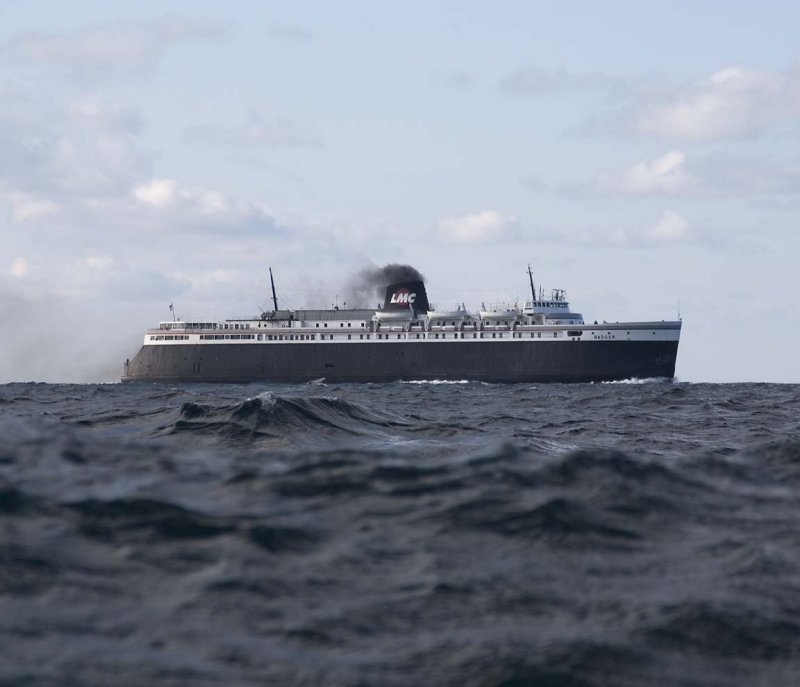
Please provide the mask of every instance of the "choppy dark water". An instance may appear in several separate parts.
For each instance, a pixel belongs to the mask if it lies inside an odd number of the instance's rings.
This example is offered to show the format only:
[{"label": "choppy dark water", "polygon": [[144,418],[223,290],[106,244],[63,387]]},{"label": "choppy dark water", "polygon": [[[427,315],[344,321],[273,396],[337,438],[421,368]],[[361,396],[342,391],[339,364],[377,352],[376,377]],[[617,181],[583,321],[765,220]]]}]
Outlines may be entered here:
[{"label": "choppy dark water", "polygon": [[800,386],[647,383],[573,386],[454,384],[185,386],[0,385],[0,685],[7,685],[559,685],[800,685]]}]

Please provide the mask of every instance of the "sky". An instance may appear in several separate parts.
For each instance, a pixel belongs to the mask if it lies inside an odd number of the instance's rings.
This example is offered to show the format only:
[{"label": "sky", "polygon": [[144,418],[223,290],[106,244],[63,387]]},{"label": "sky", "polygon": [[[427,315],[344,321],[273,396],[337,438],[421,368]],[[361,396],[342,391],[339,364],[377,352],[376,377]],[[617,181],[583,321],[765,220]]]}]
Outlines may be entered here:
[{"label": "sky", "polygon": [[169,303],[183,320],[251,316],[268,305],[268,266],[273,268],[281,307],[327,307],[342,300],[352,275],[367,266],[408,262],[424,274],[430,301],[440,307],[523,301],[528,294],[527,265],[545,289],[562,288],[587,321],[684,319],[676,375],[689,382],[800,382],[797,309],[800,185],[800,11],[792,2],[505,1],[351,2],[22,2],[0,2],[0,319],[0,381],[107,382],[120,378],[123,360],[138,351],[145,329],[171,317]]}]

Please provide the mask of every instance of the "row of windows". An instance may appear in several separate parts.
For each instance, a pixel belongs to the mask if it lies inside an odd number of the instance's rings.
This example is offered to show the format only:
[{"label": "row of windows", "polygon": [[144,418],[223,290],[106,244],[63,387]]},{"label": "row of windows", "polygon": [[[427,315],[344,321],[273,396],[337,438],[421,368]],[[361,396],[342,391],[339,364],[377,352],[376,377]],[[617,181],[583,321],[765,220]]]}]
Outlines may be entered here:
[{"label": "row of windows", "polygon": [[200,335],[200,340],[250,340],[255,339],[255,335],[251,334],[227,334],[225,335]]},{"label": "row of windows", "polygon": [[536,307],[559,308],[565,309],[569,306],[565,303],[549,302],[536,301],[534,305]]},{"label": "row of windows", "polygon": [[[364,328],[367,324],[364,322],[360,322],[360,327]],[[346,323],[348,328],[352,326],[352,322],[348,322]],[[323,323],[323,327],[327,328],[328,327],[328,323]],[[319,328],[321,324],[317,323],[316,322],[315,327]],[[345,325],[345,323],[340,323],[340,327],[343,328]]]},{"label": "row of windows", "polygon": [[[316,340],[316,334],[305,335],[301,334],[296,335],[238,334],[209,334],[198,337],[202,340],[244,340],[275,341]],[[448,333],[436,333],[425,335],[420,333],[402,334],[397,333],[395,339],[419,339],[423,338],[434,339],[448,339]],[[189,335],[151,335],[149,340],[189,340]],[[393,335],[380,333],[375,335],[378,340],[389,340]],[[472,338],[489,338],[488,333],[472,333]],[[453,339],[465,339],[464,332],[451,334]],[[528,334],[530,338],[542,338],[542,332],[532,332]],[[491,332],[491,338],[504,338],[504,333]],[[359,340],[371,339],[370,334],[359,334]],[[615,336],[610,335],[592,335],[596,338],[615,338]],[[523,333],[512,333],[510,338],[523,338]],[[327,335],[327,340],[334,340],[334,334]],[[326,335],[320,335],[320,340],[326,340]],[[553,337],[557,338],[559,333],[553,331]],[[348,334],[346,339],[351,340],[353,335]]]}]

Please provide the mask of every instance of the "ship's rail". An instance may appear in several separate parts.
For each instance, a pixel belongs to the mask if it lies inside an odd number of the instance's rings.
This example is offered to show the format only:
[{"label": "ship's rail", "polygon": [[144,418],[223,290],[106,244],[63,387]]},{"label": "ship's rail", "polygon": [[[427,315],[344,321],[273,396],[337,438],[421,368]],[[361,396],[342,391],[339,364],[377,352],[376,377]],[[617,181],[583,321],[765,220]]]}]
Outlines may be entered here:
[{"label": "ship's rail", "polygon": [[619,341],[678,340],[682,323],[678,321],[662,321],[658,322],[621,322],[586,325],[519,325],[511,328],[506,325],[478,328],[441,327],[433,330],[422,328],[411,329],[397,328],[383,328],[375,330],[321,330],[297,326],[281,329],[243,330],[210,330],[190,333],[161,330],[149,330],[144,339],[144,345],[201,345],[238,344],[244,345],[273,344],[348,343],[474,341],[481,342],[498,341],[595,341],[614,340]]}]

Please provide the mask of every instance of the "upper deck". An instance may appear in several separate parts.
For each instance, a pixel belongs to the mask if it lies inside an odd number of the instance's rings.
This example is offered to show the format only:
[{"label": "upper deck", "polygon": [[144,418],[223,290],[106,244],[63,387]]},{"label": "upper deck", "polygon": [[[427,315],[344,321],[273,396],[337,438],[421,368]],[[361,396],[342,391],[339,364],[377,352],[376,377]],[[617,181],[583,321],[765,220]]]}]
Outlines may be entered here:
[{"label": "upper deck", "polygon": [[524,307],[497,306],[471,314],[462,304],[455,310],[437,310],[428,303],[422,282],[410,282],[388,287],[384,306],[377,309],[334,309],[277,310],[262,313],[260,317],[230,319],[222,321],[164,321],[155,329],[148,330],[144,339],[145,345],[170,344],[264,343],[287,342],[371,342],[406,341],[413,342],[467,340],[490,341],[525,339],[532,341],[678,340],[681,322],[626,322],[585,324],[582,314],[571,311],[564,289],[554,289],[549,299],[544,298],[540,288],[539,296],[526,302]]}]

